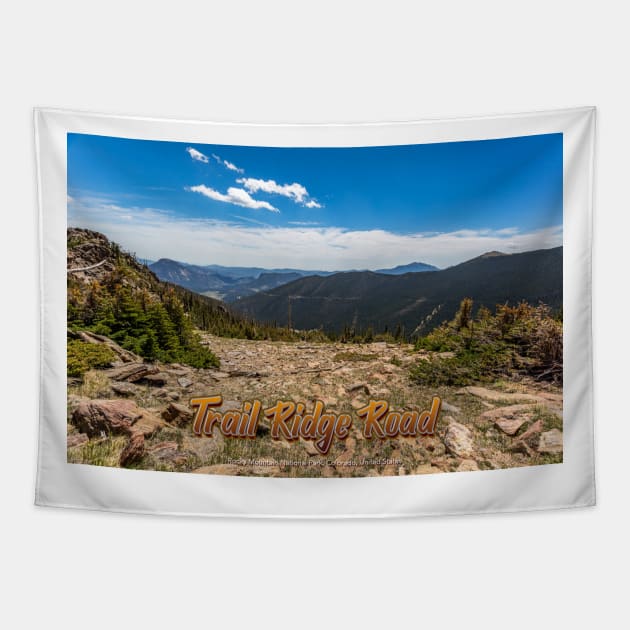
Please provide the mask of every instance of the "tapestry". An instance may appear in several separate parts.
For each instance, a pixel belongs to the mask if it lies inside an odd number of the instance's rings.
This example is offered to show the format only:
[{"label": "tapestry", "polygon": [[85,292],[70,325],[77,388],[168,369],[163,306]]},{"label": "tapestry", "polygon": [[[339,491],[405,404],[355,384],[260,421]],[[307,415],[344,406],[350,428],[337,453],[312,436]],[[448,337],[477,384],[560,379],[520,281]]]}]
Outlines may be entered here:
[{"label": "tapestry", "polygon": [[161,120],[36,109],[41,272],[41,351],[40,428],[36,504],[143,513],[272,517],[393,517],[574,507],[594,504],[590,312],[591,220],[595,109],[582,108],[520,115],[390,123],[280,125]]}]

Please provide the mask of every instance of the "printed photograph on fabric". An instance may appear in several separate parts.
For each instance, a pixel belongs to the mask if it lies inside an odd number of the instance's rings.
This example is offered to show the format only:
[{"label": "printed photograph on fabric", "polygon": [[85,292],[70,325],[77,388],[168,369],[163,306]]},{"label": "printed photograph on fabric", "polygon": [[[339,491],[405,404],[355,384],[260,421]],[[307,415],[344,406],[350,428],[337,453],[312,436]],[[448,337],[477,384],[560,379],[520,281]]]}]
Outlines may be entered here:
[{"label": "printed photograph on fabric", "polygon": [[186,473],[287,477],[356,477],[469,472],[562,463],[563,301],[563,135],[555,134],[432,144],[344,148],[283,148],[198,144],[71,134],[67,136],[67,463]]}]

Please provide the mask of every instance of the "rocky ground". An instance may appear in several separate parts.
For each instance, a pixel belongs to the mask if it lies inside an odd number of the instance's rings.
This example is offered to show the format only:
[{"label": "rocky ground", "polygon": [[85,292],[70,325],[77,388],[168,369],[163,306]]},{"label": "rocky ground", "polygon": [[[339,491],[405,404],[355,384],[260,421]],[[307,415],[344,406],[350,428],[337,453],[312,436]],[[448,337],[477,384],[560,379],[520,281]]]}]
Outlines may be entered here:
[{"label": "rocky ground", "polygon": [[[200,370],[181,365],[148,364],[104,338],[84,333],[82,338],[93,343],[106,343],[120,358],[111,369],[89,371],[80,379],[68,379],[68,462],[193,473],[299,477],[396,475],[485,470],[562,462],[562,391],[555,387],[532,382],[505,382],[461,388],[419,386],[409,378],[409,367],[429,354],[414,351],[412,346],[386,343],[353,344],[265,342],[204,336],[204,340],[221,360],[221,370]],[[223,438],[216,429],[212,438],[193,435],[191,398],[219,394],[224,400],[221,411],[241,408],[241,402],[259,399],[266,407],[288,398],[311,406],[315,398],[324,401],[328,411],[353,414],[353,428],[347,440],[335,440],[328,455],[320,455],[309,441],[290,443],[272,440],[264,426],[255,440]],[[362,423],[353,413],[372,399],[387,399],[392,409],[427,410],[435,394],[444,400],[435,436],[366,441],[361,435]]]}]

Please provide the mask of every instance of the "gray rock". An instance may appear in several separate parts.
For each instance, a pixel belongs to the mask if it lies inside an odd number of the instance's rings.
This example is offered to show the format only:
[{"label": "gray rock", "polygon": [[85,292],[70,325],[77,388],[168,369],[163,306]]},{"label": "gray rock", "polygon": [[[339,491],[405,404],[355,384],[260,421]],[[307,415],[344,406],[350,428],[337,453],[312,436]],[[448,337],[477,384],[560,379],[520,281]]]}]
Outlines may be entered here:
[{"label": "gray rock", "polygon": [[137,390],[135,386],[130,383],[126,382],[114,382],[111,386],[112,391],[116,394],[120,396],[132,396],[136,394]]},{"label": "gray rock", "polygon": [[158,387],[160,388],[165,386],[168,381],[167,376],[163,373],[156,373],[154,374],[150,374],[142,378],[142,382],[154,387]]},{"label": "gray rock", "polygon": [[442,407],[441,405],[442,410],[449,413],[453,413],[457,414],[461,413],[461,409],[458,407],[447,402],[443,400],[442,403]]},{"label": "gray rock", "polygon": [[537,450],[540,453],[548,453],[553,454],[562,452],[563,448],[563,433],[557,429],[552,429],[541,434]]},{"label": "gray rock", "polygon": [[444,443],[448,452],[459,457],[466,458],[470,458],[474,452],[474,448],[473,435],[469,428],[464,425],[457,422],[451,422],[447,428],[444,437]]}]

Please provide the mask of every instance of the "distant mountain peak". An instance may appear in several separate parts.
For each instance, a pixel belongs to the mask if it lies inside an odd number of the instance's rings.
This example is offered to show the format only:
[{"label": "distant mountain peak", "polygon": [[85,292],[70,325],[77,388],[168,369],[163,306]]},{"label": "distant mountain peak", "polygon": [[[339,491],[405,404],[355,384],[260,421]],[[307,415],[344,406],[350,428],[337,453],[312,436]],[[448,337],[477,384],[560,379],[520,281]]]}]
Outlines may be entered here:
[{"label": "distant mountain peak", "polygon": [[393,268],[374,270],[377,273],[392,275],[401,275],[407,273],[433,271],[437,271],[438,268],[427,263],[421,262],[412,262],[407,264],[399,265]]},{"label": "distant mountain peak", "polygon": [[492,258],[502,256],[507,256],[508,254],[495,250],[487,252],[486,252],[477,257],[479,258],[477,259],[481,259]]}]

